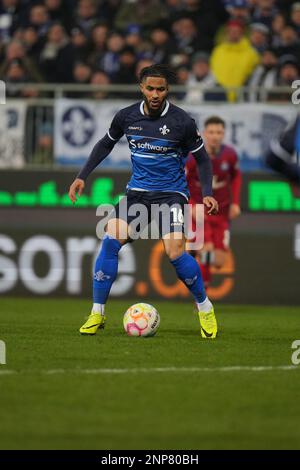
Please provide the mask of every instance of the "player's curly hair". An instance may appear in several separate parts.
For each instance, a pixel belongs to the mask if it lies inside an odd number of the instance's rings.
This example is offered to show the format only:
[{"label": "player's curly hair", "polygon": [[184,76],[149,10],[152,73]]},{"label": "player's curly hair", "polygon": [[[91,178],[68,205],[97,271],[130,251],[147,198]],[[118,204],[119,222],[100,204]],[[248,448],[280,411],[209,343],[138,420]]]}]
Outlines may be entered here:
[{"label": "player's curly hair", "polygon": [[143,82],[147,77],[161,77],[166,79],[167,83],[172,82],[174,83],[176,80],[176,73],[168,66],[164,64],[154,64],[143,68],[140,72],[139,77],[139,83]]}]

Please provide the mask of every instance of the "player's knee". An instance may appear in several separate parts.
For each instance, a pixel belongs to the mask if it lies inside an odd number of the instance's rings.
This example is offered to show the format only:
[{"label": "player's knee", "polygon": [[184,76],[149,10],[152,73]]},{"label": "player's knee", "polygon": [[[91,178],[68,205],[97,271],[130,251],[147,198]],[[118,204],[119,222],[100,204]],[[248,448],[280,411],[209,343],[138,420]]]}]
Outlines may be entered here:
[{"label": "player's knee", "polygon": [[220,252],[216,251],[215,254],[215,256],[214,263],[213,263],[215,268],[220,269],[223,267],[224,267],[226,260],[226,252]]},{"label": "player's knee", "polygon": [[108,221],[105,232],[110,238],[113,238],[117,240],[122,244],[128,239],[128,224],[124,221],[120,219],[112,219]]},{"label": "player's knee", "polygon": [[170,246],[165,248],[167,249],[165,250],[168,257],[171,261],[179,257],[184,253],[185,249],[185,247],[180,245]]}]

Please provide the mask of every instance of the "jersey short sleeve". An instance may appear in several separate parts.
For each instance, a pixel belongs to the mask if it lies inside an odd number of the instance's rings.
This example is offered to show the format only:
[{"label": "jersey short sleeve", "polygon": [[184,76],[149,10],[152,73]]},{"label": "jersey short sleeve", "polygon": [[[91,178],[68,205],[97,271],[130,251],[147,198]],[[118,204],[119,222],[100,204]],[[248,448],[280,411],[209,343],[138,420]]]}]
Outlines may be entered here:
[{"label": "jersey short sleeve", "polygon": [[118,141],[124,134],[124,117],[122,111],[119,111],[114,117],[112,121],[108,132],[107,133],[110,139],[114,141]]},{"label": "jersey short sleeve", "polygon": [[193,118],[189,118],[186,123],[185,128],[185,132],[184,139],[182,143],[185,152],[191,152],[193,153],[201,149],[204,145],[202,138],[199,132],[195,122]]}]

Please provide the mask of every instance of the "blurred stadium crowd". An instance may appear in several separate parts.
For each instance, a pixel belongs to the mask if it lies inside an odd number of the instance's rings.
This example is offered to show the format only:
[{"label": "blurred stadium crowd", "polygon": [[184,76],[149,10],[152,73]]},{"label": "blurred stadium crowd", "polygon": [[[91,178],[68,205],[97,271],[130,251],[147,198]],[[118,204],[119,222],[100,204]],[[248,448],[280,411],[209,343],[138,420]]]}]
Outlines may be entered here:
[{"label": "blurred stadium crowd", "polygon": [[[201,90],[191,88],[177,97],[188,102],[197,102],[224,99],[222,94],[209,91],[214,87],[238,87],[246,85],[250,87],[247,97],[252,102],[260,99],[256,86],[271,90],[275,86],[288,86],[299,77],[300,57],[300,2],[292,0],[106,0],[46,0],[37,2],[25,0],[1,0],[0,5],[0,78],[8,84],[7,91],[8,96],[34,97],[40,93],[33,87],[19,89],[12,86],[17,83],[29,83],[122,84],[134,84],[140,69],[154,62],[170,64],[177,72],[177,84],[188,85],[201,84]],[[289,99],[289,94],[276,95],[276,101]],[[103,91],[93,95],[100,99],[106,96]],[[226,94],[225,99],[234,99],[234,95]]]}]

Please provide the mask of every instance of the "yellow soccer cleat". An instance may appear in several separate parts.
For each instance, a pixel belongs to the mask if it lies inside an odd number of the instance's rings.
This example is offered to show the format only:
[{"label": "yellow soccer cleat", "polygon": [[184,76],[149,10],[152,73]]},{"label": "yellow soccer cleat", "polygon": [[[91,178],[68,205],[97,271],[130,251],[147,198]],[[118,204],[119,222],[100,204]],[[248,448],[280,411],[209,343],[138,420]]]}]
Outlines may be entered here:
[{"label": "yellow soccer cleat", "polygon": [[90,335],[95,335],[97,331],[100,327],[100,329],[104,329],[106,318],[105,316],[100,314],[100,313],[92,311],[87,320],[84,324],[79,330],[81,334]]},{"label": "yellow soccer cleat", "polygon": [[216,338],[217,332],[217,323],[214,311],[214,307],[209,313],[201,312],[199,310],[198,314],[200,322],[201,330],[201,336],[204,338],[209,339],[207,338],[212,339]]}]

